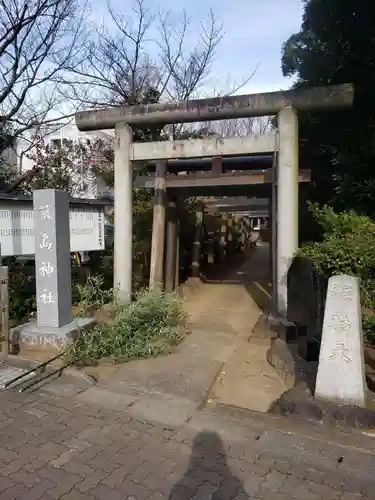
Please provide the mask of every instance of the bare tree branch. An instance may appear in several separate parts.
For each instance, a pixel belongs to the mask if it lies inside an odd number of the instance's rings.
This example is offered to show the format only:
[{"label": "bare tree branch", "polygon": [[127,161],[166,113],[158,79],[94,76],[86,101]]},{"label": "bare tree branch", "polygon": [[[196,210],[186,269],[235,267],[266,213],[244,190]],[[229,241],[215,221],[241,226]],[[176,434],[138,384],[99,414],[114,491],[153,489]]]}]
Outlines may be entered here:
[{"label": "bare tree branch", "polygon": [[267,133],[271,133],[273,130],[273,125],[271,117],[254,117],[252,118],[246,118],[222,120],[209,123],[204,123],[200,124],[202,128],[207,129],[221,137],[245,136],[256,135],[263,135]]},{"label": "bare tree branch", "polygon": [[198,41],[191,52],[185,52],[185,46],[186,36],[191,22],[185,11],[181,20],[180,27],[173,27],[169,22],[170,12],[163,17],[160,14],[160,26],[161,40],[159,44],[161,51],[161,59],[166,76],[161,89],[161,93],[167,92],[170,98],[178,100],[184,100],[191,96],[192,92],[196,92],[210,72],[212,63],[216,52],[217,47],[222,38],[222,26],[217,24],[213,11],[210,10],[207,25],[201,22],[201,32],[198,38]]},{"label": "bare tree branch", "polygon": [[239,118],[206,122],[193,123],[189,124],[184,124],[182,129],[180,129],[179,133],[181,137],[192,135],[203,138],[215,136],[222,138],[226,137],[260,135],[274,132],[275,129],[272,117],[253,117],[251,118]]},{"label": "bare tree branch", "polygon": [[187,99],[198,89],[210,71],[217,46],[222,36],[222,27],[218,25],[211,10],[206,24],[202,23],[200,33],[194,35],[195,42],[192,48],[187,49],[187,37],[191,22],[184,11],[179,23],[175,23],[171,12],[159,12],[155,14],[148,9],[145,0],[135,0],[133,11],[130,17],[124,17],[109,4],[108,10],[111,23],[106,22],[106,26],[98,29],[96,38],[87,42],[88,58],[78,65],[70,67],[68,96],[81,102],[85,99],[87,107],[94,107],[156,102],[162,98]]},{"label": "bare tree branch", "polygon": [[[63,76],[70,66],[79,62],[85,57],[82,35],[84,27],[83,21],[86,14],[86,7],[78,0],[0,0],[0,133],[7,132],[9,137],[19,137],[31,129],[38,128],[44,123],[59,119],[66,113],[61,109],[62,99],[59,86]],[[60,115],[53,117],[50,113],[60,107]],[[8,145],[3,141],[3,148]]]}]

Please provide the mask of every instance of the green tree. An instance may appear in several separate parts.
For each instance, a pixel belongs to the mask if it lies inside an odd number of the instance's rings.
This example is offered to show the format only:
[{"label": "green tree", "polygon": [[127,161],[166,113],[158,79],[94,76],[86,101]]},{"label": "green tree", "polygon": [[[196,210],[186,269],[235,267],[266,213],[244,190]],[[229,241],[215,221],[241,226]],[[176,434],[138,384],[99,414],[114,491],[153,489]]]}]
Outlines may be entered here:
[{"label": "green tree", "polygon": [[307,114],[301,116],[300,125],[301,136],[306,139],[305,152],[313,171],[313,179],[311,196],[318,201],[331,203],[340,210],[348,208],[372,215],[375,213],[375,176],[373,168],[375,160],[375,27],[373,21],[373,5],[371,0],[304,0],[304,12],[301,30],[289,38],[283,46],[282,55],[282,69],[285,76],[297,75],[298,79],[295,86],[316,86],[346,83],[353,83],[355,87],[355,98],[353,108],[333,113]]}]

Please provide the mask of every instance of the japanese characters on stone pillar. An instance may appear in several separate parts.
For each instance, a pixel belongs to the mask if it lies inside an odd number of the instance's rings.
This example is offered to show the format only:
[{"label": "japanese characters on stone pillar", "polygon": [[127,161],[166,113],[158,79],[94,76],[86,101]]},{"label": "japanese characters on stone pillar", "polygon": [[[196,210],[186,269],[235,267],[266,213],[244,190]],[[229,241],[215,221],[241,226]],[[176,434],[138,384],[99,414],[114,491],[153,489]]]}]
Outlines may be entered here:
[{"label": "japanese characters on stone pillar", "polygon": [[70,257],[69,199],[68,193],[59,190],[48,189],[34,191],[33,200],[35,219],[35,258],[37,305],[37,327],[46,327],[59,328],[72,322],[71,264]]},{"label": "japanese characters on stone pillar", "polygon": [[366,394],[367,388],[366,384],[362,327],[362,317],[359,284],[358,278],[342,275],[331,277],[329,281],[324,318],[322,338],[315,394],[316,398],[334,401],[338,403],[363,407],[366,405]]}]

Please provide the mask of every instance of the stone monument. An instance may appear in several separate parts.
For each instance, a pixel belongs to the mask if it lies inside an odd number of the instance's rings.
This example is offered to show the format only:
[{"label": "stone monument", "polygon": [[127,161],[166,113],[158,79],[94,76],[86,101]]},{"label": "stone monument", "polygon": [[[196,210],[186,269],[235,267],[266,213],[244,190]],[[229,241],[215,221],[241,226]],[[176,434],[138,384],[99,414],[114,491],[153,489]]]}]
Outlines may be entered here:
[{"label": "stone monument", "polygon": [[69,213],[69,196],[65,191],[47,189],[34,191],[33,198],[35,218],[34,225],[35,249],[36,292],[37,304],[37,321],[28,323],[15,328],[12,332],[12,344],[14,335],[19,336],[19,341],[28,344],[37,344],[52,345],[60,347],[70,342],[75,336],[80,328],[87,328],[93,325],[94,319],[78,318],[73,319],[72,312],[71,272]]},{"label": "stone monument", "polygon": [[329,278],[324,318],[322,338],[315,392],[315,398],[323,400],[327,400],[341,404],[365,407],[367,389],[365,371],[361,305],[360,300],[359,279],[349,276],[341,275]]},{"label": "stone monument", "polygon": [[71,262],[70,257],[70,245],[69,230],[69,202],[67,193],[63,191],[47,190],[39,190],[34,192],[33,198],[35,217],[34,233],[35,241],[35,264],[37,299],[37,325],[42,328],[46,327],[59,328],[72,322]]}]

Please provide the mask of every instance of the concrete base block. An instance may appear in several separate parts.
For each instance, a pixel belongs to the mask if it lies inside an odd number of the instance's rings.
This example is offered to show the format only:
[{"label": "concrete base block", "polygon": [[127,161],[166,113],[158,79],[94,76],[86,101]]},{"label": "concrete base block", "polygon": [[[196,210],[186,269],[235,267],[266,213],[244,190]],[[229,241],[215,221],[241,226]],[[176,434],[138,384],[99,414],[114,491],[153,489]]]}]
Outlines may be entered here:
[{"label": "concrete base block", "polygon": [[72,322],[59,328],[47,327],[42,327],[37,325],[36,322],[31,321],[25,324],[13,328],[10,332],[10,343],[13,348],[22,343],[27,345],[63,348],[73,342],[77,336],[80,330],[87,330],[92,328],[96,323],[95,318],[75,318]]},{"label": "concrete base block", "polygon": [[203,285],[203,282],[200,277],[191,277],[187,279],[187,280],[184,284],[184,286],[187,286],[194,289],[199,288]]},{"label": "concrete base block", "polygon": [[254,326],[250,335],[248,338],[249,343],[255,339],[264,338],[270,340],[278,338],[278,335],[274,328],[271,327],[269,320],[268,315],[262,313],[259,317],[258,320]]},{"label": "concrete base block", "polygon": [[185,299],[189,297],[192,293],[194,293],[202,287],[204,283],[203,282],[200,278],[194,277],[190,277],[185,283],[180,286],[181,292],[180,290],[180,295]]},{"label": "concrete base block", "polygon": [[308,363],[297,354],[291,350],[287,343],[278,338],[272,340],[272,344],[267,354],[267,360],[270,365],[273,366],[279,375],[284,381],[289,390],[299,383],[306,381],[309,386],[313,387],[315,382],[317,363]]},{"label": "concrete base block", "polygon": [[312,392],[306,383],[302,382],[283,394],[278,401],[273,404],[269,411],[270,413],[279,414],[286,416],[298,417],[305,421],[316,422],[331,426],[350,427],[360,429],[373,429],[375,425],[375,411],[369,408],[362,408],[354,406],[339,405],[332,402],[314,399]]},{"label": "concrete base block", "polygon": [[288,344],[292,344],[296,343],[298,338],[296,325],[285,318],[279,315],[276,316],[272,315],[268,315],[267,319],[269,326],[269,328],[273,330],[277,335],[280,339]]}]

